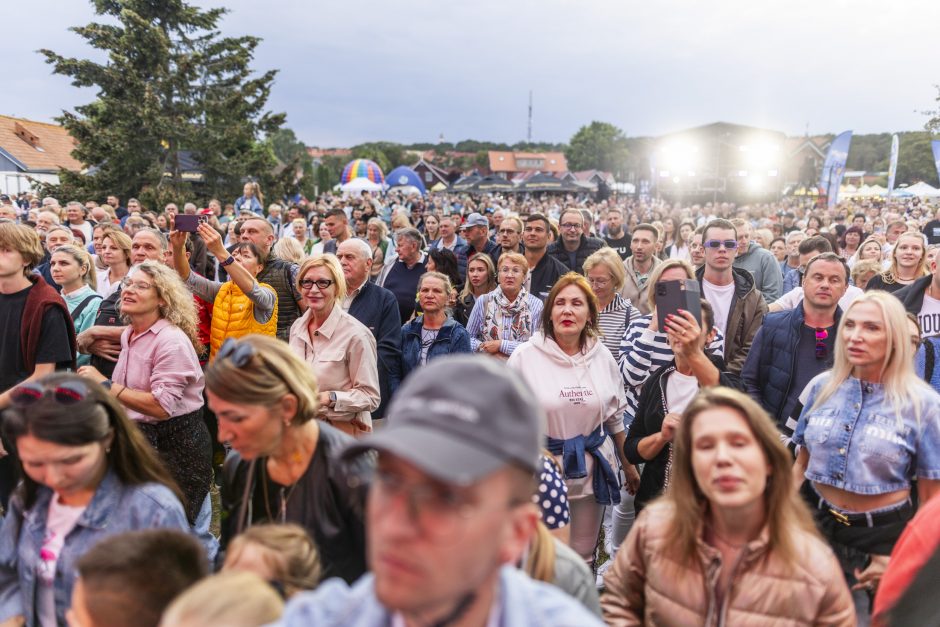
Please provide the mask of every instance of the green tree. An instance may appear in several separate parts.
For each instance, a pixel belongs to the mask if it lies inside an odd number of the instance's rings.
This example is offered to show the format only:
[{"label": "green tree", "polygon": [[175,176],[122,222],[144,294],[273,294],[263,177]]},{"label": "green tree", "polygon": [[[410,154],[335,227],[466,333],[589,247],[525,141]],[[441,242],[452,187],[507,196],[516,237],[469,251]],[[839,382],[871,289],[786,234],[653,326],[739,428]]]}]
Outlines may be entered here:
[{"label": "green tree", "polygon": [[612,124],[596,121],[592,121],[589,125],[581,127],[570,140],[568,148],[565,152],[569,169],[573,171],[596,169],[612,173],[618,179],[622,180],[629,167],[629,152],[627,146],[627,139],[622,130]]},{"label": "green tree", "polygon": [[[201,10],[181,0],[92,0],[96,13],[114,23],[92,23],[71,28],[92,47],[107,54],[107,62],[100,63],[87,59],[66,58],[50,50],[41,51],[56,73],[70,77],[74,86],[96,88],[97,99],[57,118],[79,143],[73,156],[94,169],[92,174],[60,172],[63,189],[95,198],[111,192],[124,197],[149,192],[154,200],[170,196],[235,198],[246,178],[253,177],[274,184],[269,172],[277,163],[270,145],[260,141],[261,135],[274,133],[284,121],[284,115],[267,112],[265,108],[276,70],[254,76],[249,66],[260,39],[250,36],[222,37],[217,27],[226,9]],[[180,151],[190,151],[204,173],[204,182],[195,185],[183,179],[180,164]],[[269,198],[274,190],[264,189]]]}]

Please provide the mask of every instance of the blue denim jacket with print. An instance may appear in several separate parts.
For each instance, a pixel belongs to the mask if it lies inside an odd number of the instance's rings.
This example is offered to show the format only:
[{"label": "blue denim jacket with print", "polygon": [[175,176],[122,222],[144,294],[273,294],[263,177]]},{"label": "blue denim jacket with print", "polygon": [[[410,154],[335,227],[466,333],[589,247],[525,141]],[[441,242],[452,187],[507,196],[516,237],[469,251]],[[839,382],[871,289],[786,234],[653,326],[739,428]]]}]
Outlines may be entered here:
[{"label": "blue denim jacket with print", "polygon": [[[66,539],[57,561],[54,588],[57,623],[64,626],[66,609],[70,606],[72,590],[77,576],[76,561],[104,537],[127,531],[152,528],[174,528],[188,533],[190,528],[180,501],[167,487],[156,484],[129,486],[123,484],[110,469],[98,487],[91,501]],[[46,521],[53,491],[40,486],[34,506],[24,512],[20,493],[11,498],[9,510],[0,526],[0,623],[14,616],[24,616],[27,625],[37,625],[36,606],[38,587],[37,571],[46,530]]]},{"label": "blue denim jacket with print", "polygon": [[912,403],[906,403],[899,415],[885,395],[883,385],[865,383],[853,377],[846,379],[833,395],[819,406],[814,406],[817,395],[831,375],[827,372],[819,375],[808,384],[809,393],[792,440],[808,450],[810,456],[805,477],[811,481],[859,494],[877,495],[909,488],[913,478],[940,479],[940,396],[925,386],[916,388],[921,405],[921,414],[918,421]]}]

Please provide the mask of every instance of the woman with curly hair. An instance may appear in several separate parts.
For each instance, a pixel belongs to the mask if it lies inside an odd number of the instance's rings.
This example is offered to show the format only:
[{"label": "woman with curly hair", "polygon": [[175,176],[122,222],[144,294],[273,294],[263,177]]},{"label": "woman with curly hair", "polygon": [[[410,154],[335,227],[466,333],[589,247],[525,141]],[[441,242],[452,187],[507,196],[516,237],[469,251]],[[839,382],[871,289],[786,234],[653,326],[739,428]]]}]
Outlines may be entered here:
[{"label": "woman with curly hair", "polygon": [[120,312],[129,325],[121,335],[121,352],[110,380],[92,366],[82,366],[78,374],[104,385],[125,408],[163,460],[184,494],[187,517],[192,525],[206,497],[212,480],[211,437],[202,418],[204,379],[198,356],[203,347],[199,340],[196,308],[192,296],[175,271],[160,263],[147,261],[134,267],[121,283]]}]

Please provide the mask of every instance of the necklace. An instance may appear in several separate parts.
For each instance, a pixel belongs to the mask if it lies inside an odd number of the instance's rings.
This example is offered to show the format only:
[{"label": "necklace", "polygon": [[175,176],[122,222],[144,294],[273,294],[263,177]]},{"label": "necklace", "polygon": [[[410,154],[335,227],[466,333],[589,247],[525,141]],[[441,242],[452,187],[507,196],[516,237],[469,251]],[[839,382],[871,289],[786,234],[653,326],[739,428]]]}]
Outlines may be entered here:
[{"label": "necklace", "polygon": [[262,475],[263,495],[266,513],[268,517],[268,521],[272,523],[277,522],[283,524],[287,522],[287,506],[290,499],[299,484],[299,479],[289,486],[281,486],[279,489],[279,519],[275,518],[271,510],[271,501],[268,488],[269,479],[266,468],[266,465],[262,465]]}]

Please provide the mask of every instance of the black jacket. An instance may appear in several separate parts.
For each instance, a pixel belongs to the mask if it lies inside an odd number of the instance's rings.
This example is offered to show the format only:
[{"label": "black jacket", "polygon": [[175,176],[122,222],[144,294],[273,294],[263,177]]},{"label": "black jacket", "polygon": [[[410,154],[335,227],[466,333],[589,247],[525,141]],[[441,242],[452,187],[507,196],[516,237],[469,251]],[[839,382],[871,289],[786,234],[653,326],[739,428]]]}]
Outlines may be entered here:
[{"label": "black jacket", "polygon": [[530,293],[537,297],[544,302],[552,288],[560,277],[570,271],[566,265],[550,254],[546,252],[532,271],[530,286]]},{"label": "black jacket", "polygon": [[[894,292],[894,296],[898,298],[904,306],[907,312],[915,314],[919,314],[923,305],[924,294],[934,278],[931,274],[915,280],[912,284],[906,286],[901,289]],[[876,275],[872,280],[879,277]]]},{"label": "black jacket", "polygon": [[387,404],[401,382],[401,322],[397,298],[392,292],[367,280],[351,304],[348,313],[368,328],[372,333],[376,341],[381,402],[379,406],[372,414],[373,420],[384,417]]},{"label": "black jacket", "polygon": [[316,449],[307,470],[293,486],[280,486],[269,479],[266,472],[266,458],[262,457],[250,462],[244,460],[233,449],[225,461],[221,494],[222,514],[222,546],[226,546],[231,539],[251,525],[269,522],[279,523],[282,499],[286,502],[286,521],[300,525],[310,534],[318,549],[322,568],[321,580],[339,576],[350,584],[366,572],[364,516],[364,505],[367,486],[356,479],[365,473],[372,460],[370,456],[362,456],[347,464],[337,461],[338,451],[353,441],[351,437],[321,421]]},{"label": "black jacket", "polygon": [[569,262],[569,255],[561,240],[554,242],[548,249],[547,254],[552,256],[565,266],[569,270],[583,274],[583,265],[586,259],[593,253],[602,248],[607,246],[603,239],[592,237],[587,237],[582,234],[579,246],[576,252],[576,264],[573,268]]},{"label": "black jacket", "polygon": [[[643,386],[634,420],[629,426],[623,450],[628,461],[633,464],[645,464],[641,477],[639,488],[635,496],[634,505],[637,515],[648,502],[657,497],[663,492],[670,445],[666,445],[654,459],[648,460],[642,457],[638,450],[639,443],[643,438],[660,432],[665,415],[663,403],[668,375],[675,371],[675,359],[652,374]],[[705,353],[719,371],[719,385],[739,389],[744,389],[738,376],[726,373],[723,358]]]}]

